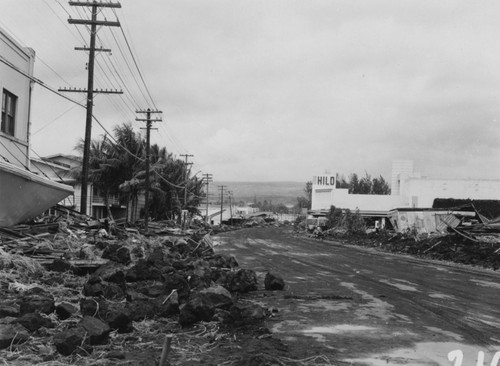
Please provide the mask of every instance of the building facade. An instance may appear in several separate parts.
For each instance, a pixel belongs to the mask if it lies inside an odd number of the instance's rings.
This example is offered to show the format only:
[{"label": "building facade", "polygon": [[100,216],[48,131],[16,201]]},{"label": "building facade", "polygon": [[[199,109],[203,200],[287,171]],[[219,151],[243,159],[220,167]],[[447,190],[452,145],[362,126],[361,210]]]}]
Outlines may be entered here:
[{"label": "building facade", "polygon": [[414,171],[413,161],[407,160],[393,161],[391,179],[391,195],[350,194],[347,189],[336,188],[336,175],[322,175],[313,177],[312,192],[312,211],[328,210],[332,206],[343,209],[358,210],[365,216],[376,216],[387,217],[389,211],[398,208],[432,208],[435,199],[440,198],[447,199],[500,200],[500,180],[470,179],[448,179],[424,177]]},{"label": "building facade", "polygon": [[33,84],[32,80],[35,56],[34,50],[20,45],[0,27],[0,91],[2,99],[1,110],[0,143],[0,159],[20,167],[29,169],[30,162],[29,154],[30,112],[31,96]]}]

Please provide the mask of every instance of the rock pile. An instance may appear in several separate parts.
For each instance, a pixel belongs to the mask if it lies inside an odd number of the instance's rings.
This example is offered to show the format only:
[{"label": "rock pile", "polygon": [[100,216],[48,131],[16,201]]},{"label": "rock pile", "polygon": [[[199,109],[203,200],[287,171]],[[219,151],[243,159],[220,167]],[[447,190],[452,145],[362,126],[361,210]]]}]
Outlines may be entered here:
[{"label": "rock pile", "polygon": [[[87,355],[91,353],[94,346],[108,343],[111,333],[125,333],[133,331],[135,322],[151,319],[173,318],[182,328],[200,322],[218,321],[225,324],[263,320],[268,314],[267,310],[257,305],[239,303],[237,294],[258,290],[257,274],[253,270],[239,268],[236,258],[215,253],[209,237],[194,234],[190,237],[165,237],[147,241],[134,240],[134,244],[101,240],[95,244],[94,252],[109,260],[92,273],[85,276],[76,287],[78,302],[56,300],[50,291],[45,289],[43,283],[38,286],[19,288],[0,286],[0,348],[14,348],[32,337],[45,334],[43,329],[51,329],[52,342],[59,353],[65,356],[74,354]],[[64,259],[59,259],[47,267],[52,273],[83,273]],[[278,276],[267,274],[264,287],[268,290],[282,290],[285,282]],[[52,276],[51,283],[58,282]]]}]

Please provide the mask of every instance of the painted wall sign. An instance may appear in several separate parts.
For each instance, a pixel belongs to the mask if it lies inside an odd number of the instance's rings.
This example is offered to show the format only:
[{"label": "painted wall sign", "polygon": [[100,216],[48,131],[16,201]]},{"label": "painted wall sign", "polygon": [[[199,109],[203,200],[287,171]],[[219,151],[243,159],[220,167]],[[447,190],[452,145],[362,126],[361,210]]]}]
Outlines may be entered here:
[{"label": "painted wall sign", "polygon": [[314,180],[315,185],[326,186],[335,187],[335,179],[336,179],[335,175],[323,175],[321,176],[316,176]]}]

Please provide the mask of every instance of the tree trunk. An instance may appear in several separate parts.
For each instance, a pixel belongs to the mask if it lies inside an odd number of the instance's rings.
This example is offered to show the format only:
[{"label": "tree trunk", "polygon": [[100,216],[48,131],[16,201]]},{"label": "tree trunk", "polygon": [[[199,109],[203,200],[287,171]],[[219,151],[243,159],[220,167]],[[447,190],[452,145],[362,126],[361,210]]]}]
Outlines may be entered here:
[{"label": "tree trunk", "polygon": [[107,215],[108,218],[112,221],[114,221],[110,208],[109,201],[109,195],[107,191],[105,191],[104,194],[104,201],[106,209]]}]

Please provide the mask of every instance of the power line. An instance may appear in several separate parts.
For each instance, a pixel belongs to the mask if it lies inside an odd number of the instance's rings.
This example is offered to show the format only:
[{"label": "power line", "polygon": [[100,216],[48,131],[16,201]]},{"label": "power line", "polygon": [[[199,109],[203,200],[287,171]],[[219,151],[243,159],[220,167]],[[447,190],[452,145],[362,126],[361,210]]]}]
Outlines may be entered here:
[{"label": "power line", "polygon": [[[125,33],[123,27],[120,27],[121,32],[126,43],[128,49],[131,55],[137,70],[145,88],[147,93],[154,108],[157,109],[156,105],[148,87],[146,83],[135,56],[132,50],[131,46]],[[114,12],[117,19],[119,19],[118,15],[117,15],[115,10],[113,8],[113,12]]]},{"label": "power line", "polygon": [[[29,79],[38,84],[57,95],[85,109],[86,109],[86,106],[70,98],[63,94],[48,86],[42,81],[29,75],[15,66],[13,65],[2,56],[0,56],[0,61],[24,76]],[[118,143],[111,133],[105,128],[95,115],[92,115],[92,117],[96,122],[104,131],[114,142],[115,144],[119,146],[125,151],[132,156],[136,158],[140,161],[144,161],[144,160],[130,151],[124,146]],[[184,188],[184,187],[171,182],[166,179],[153,169],[153,173],[154,173],[162,180],[168,184],[174,187],[180,188]],[[7,147],[0,141],[0,145],[1,143],[8,152]],[[20,163],[24,166],[20,160],[16,159]]]},{"label": "power line", "polygon": [[40,80],[32,76],[21,70],[14,65],[12,64],[2,56],[0,54],[0,61],[13,69],[24,76],[43,87],[48,90],[59,96],[72,102],[84,108],[86,107],[82,104],[68,97],[54,89],[46,85]]},{"label": "power line", "polygon": [[89,167],[91,134],[93,112],[94,80],[94,62],[96,49],[95,45],[97,29],[97,26],[120,26],[119,22],[115,21],[99,20],[97,17],[98,9],[105,7],[121,7],[120,3],[86,2],[74,2],[70,1],[69,4],[73,6],[91,7],[92,20],[80,19],[75,19],[69,18],[68,21],[70,24],[91,25],[90,36],[89,58],[88,67],[88,84],[86,92],[87,93],[86,120],[82,177],[81,186],[81,199],[80,210],[82,214],[87,214],[87,191]]},{"label": "power line", "polygon": [[134,74],[132,70],[132,68],[128,62],[122,49],[113,31],[112,30],[111,34],[113,37],[120,53],[121,54],[126,65],[132,77],[136,84],[146,103],[148,105],[148,101],[146,96],[142,91],[138,81]]},{"label": "power line", "polygon": [[[78,105],[74,105],[59,115],[54,119],[48,123],[47,123],[34,132],[30,133],[33,135],[37,135],[36,134],[44,129],[53,123],[66,114],[75,108]],[[80,101],[81,104],[85,99],[85,98]]]}]

